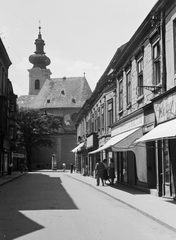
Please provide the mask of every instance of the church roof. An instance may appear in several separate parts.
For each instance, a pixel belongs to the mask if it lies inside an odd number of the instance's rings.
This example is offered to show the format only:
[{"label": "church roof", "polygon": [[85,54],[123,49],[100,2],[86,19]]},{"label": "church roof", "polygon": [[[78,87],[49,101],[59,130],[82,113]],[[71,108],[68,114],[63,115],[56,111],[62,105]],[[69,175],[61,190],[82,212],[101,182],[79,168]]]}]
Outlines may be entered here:
[{"label": "church roof", "polygon": [[17,103],[20,108],[22,107],[25,108],[32,108],[33,103],[36,97],[36,95],[23,95],[17,98]]},{"label": "church roof", "polygon": [[[92,92],[85,77],[71,77],[67,78],[65,77],[63,78],[59,78],[47,79],[44,84],[38,95],[21,96],[18,101],[19,107],[23,107],[25,105],[31,108],[39,108],[37,109],[46,108],[81,108],[85,101],[91,96]],[[25,104],[25,99],[30,102],[26,103]]]}]

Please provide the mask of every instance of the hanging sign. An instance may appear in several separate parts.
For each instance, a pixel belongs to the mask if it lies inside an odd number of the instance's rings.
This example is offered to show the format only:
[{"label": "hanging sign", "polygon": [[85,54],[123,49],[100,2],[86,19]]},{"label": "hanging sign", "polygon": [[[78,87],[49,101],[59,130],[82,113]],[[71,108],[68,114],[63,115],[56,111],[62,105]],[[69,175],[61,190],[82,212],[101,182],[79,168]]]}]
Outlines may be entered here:
[{"label": "hanging sign", "polygon": [[176,93],[173,93],[154,103],[154,109],[157,122],[158,123],[160,123],[171,119],[176,117]]}]

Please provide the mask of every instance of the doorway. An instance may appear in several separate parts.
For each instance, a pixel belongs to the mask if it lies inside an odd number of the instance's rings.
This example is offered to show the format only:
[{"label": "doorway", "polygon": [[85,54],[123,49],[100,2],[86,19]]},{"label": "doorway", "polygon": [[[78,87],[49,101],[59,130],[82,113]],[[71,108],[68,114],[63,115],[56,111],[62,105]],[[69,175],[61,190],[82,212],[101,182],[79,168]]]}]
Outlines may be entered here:
[{"label": "doorway", "polygon": [[155,151],[156,145],[154,141],[152,142],[148,142],[146,143],[147,155],[147,176],[148,188],[154,188],[152,189],[156,188],[155,189],[157,188],[157,184],[156,169],[156,158]]},{"label": "doorway", "polygon": [[163,195],[168,197],[172,195],[171,186],[171,164],[170,157],[169,144],[169,140],[164,140],[163,143]]},{"label": "doorway", "polygon": [[136,183],[136,178],[137,180],[136,173],[136,160],[134,152],[130,151],[125,151],[123,152],[118,152],[117,161],[117,166],[118,172],[117,170],[118,175],[117,177],[117,181],[123,182],[130,185],[135,185]]}]

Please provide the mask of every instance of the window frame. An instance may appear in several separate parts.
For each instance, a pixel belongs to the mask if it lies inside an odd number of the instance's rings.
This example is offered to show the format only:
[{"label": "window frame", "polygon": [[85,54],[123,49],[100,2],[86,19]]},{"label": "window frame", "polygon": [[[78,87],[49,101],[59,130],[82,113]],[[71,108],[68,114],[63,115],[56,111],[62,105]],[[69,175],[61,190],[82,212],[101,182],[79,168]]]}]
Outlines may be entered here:
[{"label": "window frame", "polygon": [[119,88],[119,112],[120,114],[123,110],[123,76],[121,76],[118,78]]},{"label": "window frame", "polygon": [[[157,86],[158,85],[161,83],[161,54],[160,39],[156,40],[152,45],[152,53],[153,69],[153,85]],[[155,48],[157,52],[156,58],[155,55]]]},{"label": "window frame", "polygon": [[126,73],[126,99],[127,107],[131,105],[132,97],[132,93],[131,78],[132,78],[131,73],[131,67],[130,67],[125,71]]},{"label": "window frame", "polygon": [[100,106],[97,111],[97,128],[100,129]]},{"label": "window frame", "polygon": [[94,114],[94,122],[95,120],[94,127],[96,133],[98,129],[97,125],[98,127],[97,122],[98,120],[97,115],[97,111],[95,111]]},{"label": "window frame", "polygon": [[40,81],[41,80],[37,79],[35,81],[35,90],[39,90],[40,88]]},{"label": "window frame", "polygon": [[104,104],[102,104],[101,107],[101,128],[104,129],[105,118],[104,111]]},{"label": "window frame", "polygon": [[176,74],[176,19],[174,19],[173,22],[173,40],[174,42],[173,41],[174,55],[174,74]]},{"label": "window frame", "polygon": [[93,133],[95,129],[94,118],[94,114],[92,112],[91,117],[91,130]]},{"label": "window frame", "polygon": [[[138,85],[137,97],[140,97],[144,95],[143,83],[144,83],[143,75],[144,65],[144,58],[145,57],[141,56],[136,60],[137,70],[137,87]],[[142,85],[141,83],[142,81]]]},{"label": "window frame", "polygon": [[113,125],[113,99],[109,99],[111,100],[108,100],[107,105],[107,121],[109,127],[112,123]]},{"label": "window frame", "polygon": [[15,135],[15,131],[14,126],[10,126],[9,129],[9,136],[11,140],[13,140]]},{"label": "window frame", "polygon": [[173,34],[174,48],[174,72],[176,75],[176,17],[173,21]]}]

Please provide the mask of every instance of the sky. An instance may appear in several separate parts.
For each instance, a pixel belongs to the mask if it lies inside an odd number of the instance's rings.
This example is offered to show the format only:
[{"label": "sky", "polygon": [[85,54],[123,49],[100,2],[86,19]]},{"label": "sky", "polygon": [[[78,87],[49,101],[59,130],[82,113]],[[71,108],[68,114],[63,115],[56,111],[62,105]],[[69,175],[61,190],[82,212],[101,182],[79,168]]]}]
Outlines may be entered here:
[{"label": "sky", "polygon": [[0,21],[0,36],[2,40],[12,64],[9,68],[9,78],[12,83],[14,92],[19,96],[28,94],[29,90],[29,74],[28,70],[34,66],[28,61],[28,57],[35,52],[35,41],[38,37],[40,22],[42,38],[45,42],[44,50],[46,54],[50,59],[51,63],[48,67],[52,73],[51,78],[68,77],[80,77],[85,75],[92,91],[95,89],[96,84],[104,72],[110,62],[118,47],[129,41],[157,1],[158,0],[64,0],[1,0]]}]

